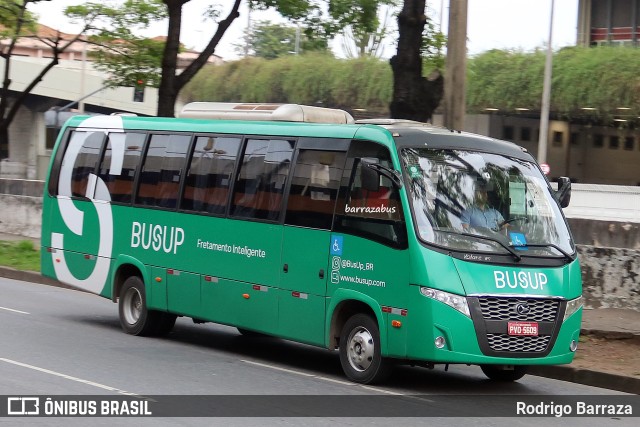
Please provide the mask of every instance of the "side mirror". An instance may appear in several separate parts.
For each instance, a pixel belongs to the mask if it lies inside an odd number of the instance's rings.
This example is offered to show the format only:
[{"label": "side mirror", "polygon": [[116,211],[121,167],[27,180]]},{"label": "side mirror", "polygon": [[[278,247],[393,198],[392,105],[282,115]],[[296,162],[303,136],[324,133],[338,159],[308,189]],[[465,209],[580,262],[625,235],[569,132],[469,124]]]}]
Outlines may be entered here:
[{"label": "side mirror", "polygon": [[360,176],[362,188],[370,192],[378,192],[380,187],[380,176],[379,172],[371,167],[369,166],[373,163],[365,159],[361,159]]},{"label": "side mirror", "polygon": [[557,181],[558,183],[558,188],[556,192],[556,197],[561,207],[564,208],[568,207],[570,202],[571,196],[571,180],[567,177],[559,177]]}]

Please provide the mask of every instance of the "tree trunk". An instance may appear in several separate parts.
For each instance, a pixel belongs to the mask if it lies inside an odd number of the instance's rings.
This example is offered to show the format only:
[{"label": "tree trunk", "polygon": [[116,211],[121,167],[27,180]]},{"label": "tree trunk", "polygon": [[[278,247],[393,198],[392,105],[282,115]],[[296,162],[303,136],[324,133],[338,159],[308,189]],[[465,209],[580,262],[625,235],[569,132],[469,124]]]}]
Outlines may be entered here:
[{"label": "tree trunk", "polygon": [[239,7],[242,0],[234,0],[234,4],[228,16],[218,23],[218,28],[206,47],[192,63],[177,76],[177,56],[179,52],[182,8],[189,0],[163,0],[168,9],[169,23],[166,43],[163,56],[161,81],[158,90],[158,104],[157,115],[163,117],[174,117],[175,105],[180,91],[207,62],[208,58],[213,54],[220,40],[233,21],[239,17]]},{"label": "tree trunk", "polygon": [[158,90],[158,100],[157,115],[161,117],[174,117],[175,113],[175,105],[180,88],[176,87],[177,58],[179,53],[180,43],[182,8],[185,2],[184,0],[163,0],[167,7],[168,11],[168,28],[167,37],[162,62],[162,72],[160,84]]},{"label": "tree trunk", "polygon": [[427,18],[425,14],[426,0],[405,0],[402,10],[398,17],[399,36],[397,54],[391,58],[390,62],[393,73],[393,96],[390,105],[391,118],[407,119],[424,122],[428,121],[437,107],[443,95],[443,76],[438,72],[430,78],[422,77],[422,60],[421,56],[422,36]]}]

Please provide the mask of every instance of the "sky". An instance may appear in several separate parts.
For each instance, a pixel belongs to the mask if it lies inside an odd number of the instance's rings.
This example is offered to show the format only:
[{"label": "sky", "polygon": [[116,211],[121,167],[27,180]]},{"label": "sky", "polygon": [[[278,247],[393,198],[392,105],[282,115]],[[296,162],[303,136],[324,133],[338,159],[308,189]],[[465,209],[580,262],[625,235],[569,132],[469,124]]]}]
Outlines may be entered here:
[{"label": "sky", "polygon": [[[549,35],[550,12],[552,0],[468,0],[468,9],[467,46],[470,56],[492,49],[521,49],[527,51],[546,46]],[[208,4],[217,3],[223,5],[221,17],[226,17],[231,7],[231,0],[191,0],[183,8],[183,28],[181,40],[186,47],[201,50],[214,33],[217,26],[212,21],[203,22],[202,14]],[[555,49],[570,45],[574,45],[576,41],[578,0],[555,0],[552,45]],[[53,0],[35,4],[31,10],[39,15],[42,24],[71,33],[79,30],[73,26],[61,12],[67,6],[84,2],[77,0]],[[240,11],[241,15],[232,25],[224,36],[215,53],[226,60],[237,59],[238,55],[234,46],[241,40],[244,29],[247,25],[247,7],[245,1]],[[427,0],[428,14],[437,24],[441,24],[446,35],[449,0]],[[251,17],[252,21],[267,20],[274,22],[283,22],[276,12],[252,12]],[[166,23],[154,25],[148,32],[148,36],[166,35]],[[392,40],[385,47],[383,56],[390,57],[396,52]],[[337,56],[343,56],[340,42],[335,42],[333,48]]]}]

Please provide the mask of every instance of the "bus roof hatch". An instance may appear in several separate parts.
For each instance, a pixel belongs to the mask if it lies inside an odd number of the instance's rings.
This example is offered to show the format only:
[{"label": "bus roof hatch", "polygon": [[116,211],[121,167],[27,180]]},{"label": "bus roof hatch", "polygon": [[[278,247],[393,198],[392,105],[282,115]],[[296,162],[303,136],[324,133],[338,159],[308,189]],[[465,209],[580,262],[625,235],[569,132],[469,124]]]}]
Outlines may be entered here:
[{"label": "bus roof hatch", "polygon": [[226,103],[222,102],[195,102],[184,105],[179,117],[184,118],[238,120],[283,121],[314,123],[347,124],[354,123],[354,119],[350,114],[343,110],[295,104]]}]

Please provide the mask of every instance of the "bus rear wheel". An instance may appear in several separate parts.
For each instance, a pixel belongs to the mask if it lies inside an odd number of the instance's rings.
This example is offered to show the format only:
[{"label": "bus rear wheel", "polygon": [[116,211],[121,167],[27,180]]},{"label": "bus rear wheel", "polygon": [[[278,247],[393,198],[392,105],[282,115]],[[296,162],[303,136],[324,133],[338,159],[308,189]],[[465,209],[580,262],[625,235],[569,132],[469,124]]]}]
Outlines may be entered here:
[{"label": "bus rear wheel", "polygon": [[528,370],[528,366],[517,365],[505,367],[500,365],[481,365],[481,368],[484,374],[490,379],[496,381],[507,382],[511,382],[516,381],[520,379],[525,376]]},{"label": "bus rear wheel", "polygon": [[389,361],[382,357],[381,352],[379,329],[377,323],[371,316],[363,314],[356,314],[350,318],[343,327],[340,339],[340,359],[343,370],[348,378],[352,381],[365,384],[380,382],[387,378],[391,369]]},{"label": "bus rear wheel", "polygon": [[[139,336],[146,336],[155,335],[160,331],[158,330],[163,313],[147,309],[146,302],[146,296],[143,282],[141,278],[136,276],[131,276],[124,281],[119,297],[119,317],[122,329],[129,334]],[[169,322],[168,323],[163,326],[167,329],[169,323],[173,328],[173,323]]]},{"label": "bus rear wheel", "polygon": [[153,335],[161,337],[168,335],[172,330],[174,326],[178,316],[169,313],[159,312],[158,314],[158,318]]}]

